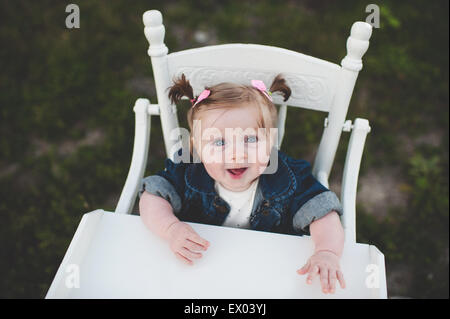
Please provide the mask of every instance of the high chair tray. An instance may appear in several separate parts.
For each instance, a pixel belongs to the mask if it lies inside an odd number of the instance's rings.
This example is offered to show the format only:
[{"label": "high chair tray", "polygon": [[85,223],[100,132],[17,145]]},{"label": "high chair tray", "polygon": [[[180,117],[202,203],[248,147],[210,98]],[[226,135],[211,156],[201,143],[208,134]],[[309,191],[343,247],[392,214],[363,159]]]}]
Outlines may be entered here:
[{"label": "high chair tray", "polygon": [[313,242],[309,236],[297,236],[200,224],[189,223],[201,236],[210,242],[210,246],[201,259],[195,261],[193,266],[186,265],[177,259],[170,250],[168,244],[145,228],[139,216],[113,213],[102,210],[96,210],[83,216],[74,236],[45,298],[230,298],[234,299],[285,298],[387,298],[384,256],[375,246],[364,244],[346,244],[341,261],[341,269],[344,275],[347,287],[342,290],[337,282],[335,294],[322,294],[318,275],[310,286],[306,284],[306,275],[300,276],[296,272],[307,260],[313,252]]}]

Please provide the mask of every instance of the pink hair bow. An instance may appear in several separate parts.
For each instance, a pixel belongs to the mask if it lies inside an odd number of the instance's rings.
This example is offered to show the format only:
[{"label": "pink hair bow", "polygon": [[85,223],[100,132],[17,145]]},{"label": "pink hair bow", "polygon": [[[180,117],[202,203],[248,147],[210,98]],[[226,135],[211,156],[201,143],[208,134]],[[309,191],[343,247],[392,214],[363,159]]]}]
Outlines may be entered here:
[{"label": "pink hair bow", "polygon": [[273,101],[272,97],[270,96],[271,94],[271,92],[267,90],[266,86],[265,85],[262,81],[258,80],[252,80],[251,82],[252,86],[259,90],[271,101]]},{"label": "pink hair bow", "polygon": [[[210,94],[210,90],[206,90],[205,88],[205,90],[201,92],[201,93],[197,98],[196,102],[193,104],[192,109],[197,104],[208,97]],[[192,104],[195,100],[196,99],[191,99]]]}]

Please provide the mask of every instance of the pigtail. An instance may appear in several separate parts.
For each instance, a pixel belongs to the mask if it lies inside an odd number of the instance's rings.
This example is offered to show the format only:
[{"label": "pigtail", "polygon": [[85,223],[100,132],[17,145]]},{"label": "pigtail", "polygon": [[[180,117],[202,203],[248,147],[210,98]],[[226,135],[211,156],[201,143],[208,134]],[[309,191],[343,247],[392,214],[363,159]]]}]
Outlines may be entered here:
[{"label": "pigtail", "polygon": [[285,101],[289,98],[291,94],[291,90],[289,86],[287,85],[285,80],[282,76],[281,74],[278,74],[273,81],[270,87],[270,91],[273,93],[276,92],[281,92],[284,98],[284,102]]},{"label": "pigtail", "polygon": [[176,104],[180,101],[182,97],[187,96],[192,102],[193,98],[194,100],[193,89],[188,80],[186,79],[184,74],[182,74],[180,78],[172,80],[175,84],[168,88],[170,89],[168,95],[169,99],[171,100],[172,104]]}]

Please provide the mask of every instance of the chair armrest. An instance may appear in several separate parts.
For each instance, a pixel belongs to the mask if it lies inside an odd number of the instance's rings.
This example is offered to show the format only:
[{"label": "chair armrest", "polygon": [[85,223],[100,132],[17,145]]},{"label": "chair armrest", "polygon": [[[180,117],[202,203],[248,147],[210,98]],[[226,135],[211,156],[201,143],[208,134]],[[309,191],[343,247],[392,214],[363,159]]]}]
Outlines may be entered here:
[{"label": "chair armrest", "polygon": [[150,137],[151,121],[151,115],[159,115],[159,109],[157,105],[152,105],[148,99],[141,98],[136,100],[133,110],[135,113],[135,133],[133,151],[131,163],[127,178],[118,203],[115,212],[122,214],[131,214],[138,191],[140,182],[145,172],[148,155]]},{"label": "chair armrest", "polygon": [[352,130],[348,146],[345,162],[342,183],[341,197],[344,213],[342,217],[346,241],[352,242],[356,242],[356,201],[357,185],[360,166],[363,151],[366,137],[370,130],[369,121],[361,118],[356,118],[354,124],[351,126]]}]

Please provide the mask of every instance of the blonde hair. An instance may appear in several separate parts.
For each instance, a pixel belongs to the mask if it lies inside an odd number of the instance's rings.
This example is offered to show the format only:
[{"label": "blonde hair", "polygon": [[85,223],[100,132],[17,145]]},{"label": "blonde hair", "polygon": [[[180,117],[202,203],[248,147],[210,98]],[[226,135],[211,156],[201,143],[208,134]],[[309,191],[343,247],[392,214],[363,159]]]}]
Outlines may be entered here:
[{"label": "blonde hair", "polygon": [[[260,116],[258,123],[259,127],[264,128],[277,128],[277,110],[274,104],[260,91],[252,86],[225,82],[209,87],[204,88],[210,91],[209,96],[190,108],[187,114],[187,121],[192,136],[194,120],[200,117],[201,114],[208,110],[219,108],[228,108],[239,107],[243,105],[251,105],[258,107]],[[192,87],[183,73],[179,78],[173,80],[174,84],[169,89],[168,95],[172,103],[176,104],[185,96],[193,101],[197,100],[198,96],[194,98]],[[290,97],[291,91],[282,75],[278,74],[273,81],[270,87],[269,91],[273,93],[280,92],[283,96],[285,101]],[[192,144],[191,142],[190,150],[192,155]]]}]

